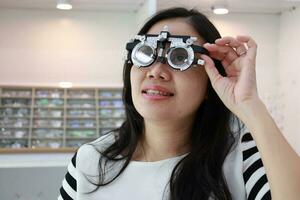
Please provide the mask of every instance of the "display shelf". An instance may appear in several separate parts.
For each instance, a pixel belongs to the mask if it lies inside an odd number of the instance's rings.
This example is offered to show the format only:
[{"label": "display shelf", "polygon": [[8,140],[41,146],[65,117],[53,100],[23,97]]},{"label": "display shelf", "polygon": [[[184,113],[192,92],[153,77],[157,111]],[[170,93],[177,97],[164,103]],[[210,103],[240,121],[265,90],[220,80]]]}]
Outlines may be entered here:
[{"label": "display shelf", "polygon": [[25,98],[31,98],[32,94],[32,89],[30,88],[2,88],[1,93],[1,97],[11,97],[22,98],[20,99]]},{"label": "display shelf", "polygon": [[56,152],[65,151],[74,151],[74,149],[87,142],[94,140],[112,129],[118,128],[123,122],[125,118],[125,113],[122,101],[122,92],[121,88],[73,88],[67,89],[48,87],[0,87],[0,152],[19,152],[23,150],[26,152],[39,151],[40,148],[42,152],[49,150]]},{"label": "display shelf", "polygon": [[90,110],[94,110],[95,108],[95,106],[89,106],[85,105],[87,106],[81,106],[76,105],[72,106],[66,106],[67,109],[79,109]]},{"label": "display shelf", "polygon": [[22,137],[8,136],[0,136],[0,139],[10,139],[23,140],[28,138],[26,137]]},{"label": "display shelf", "polygon": [[62,109],[65,107],[61,106],[33,106],[33,108],[40,109],[47,109],[51,110],[56,109]]},{"label": "display shelf", "polygon": [[99,100],[118,100],[121,98],[113,97],[99,97]]},{"label": "display shelf", "polygon": [[95,117],[89,117],[81,116],[83,117],[78,116],[74,117],[70,116],[67,116],[66,118],[71,120],[78,119],[88,119],[86,120],[91,119],[95,119]]},{"label": "display shelf", "polygon": [[[36,148],[32,147],[30,148],[0,148],[0,152],[3,154],[15,154],[32,153],[66,153],[77,151],[75,147],[63,147],[58,149],[50,148]],[[2,162],[0,165],[0,169],[1,167]]]},{"label": "display shelf", "polygon": [[30,117],[29,116],[23,117],[25,116],[17,116],[9,115],[3,116],[5,115],[0,115],[0,118],[6,117],[12,119],[30,119]]},{"label": "display shelf", "polygon": [[31,108],[31,106],[27,105],[29,106],[25,105],[2,105],[0,108],[13,108],[11,109],[16,108]]},{"label": "display shelf", "polygon": [[62,120],[65,118],[61,117],[43,117],[33,116],[34,119],[44,119],[57,120]]},{"label": "display shelf", "polygon": [[[27,129],[31,128],[28,126],[8,126],[4,124],[5,125],[0,125],[0,135],[1,133],[1,132],[9,129]],[[0,119],[0,122],[2,122],[4,121]]]},{"label": "display shelf", "polygon": [[2,94],[1,98],[4,99],[26,99],[24,100],[29,99],[31,99],[31,97],[27,97],[21,96],[20,97],[16,96],[3,96]]},{"label": "display shelf", "polygon": [[71,129],[82,130],[88,130],[93,129],[93,130],[98,128],[96,126],[92,127],[74,127],[66,126],[66,129],[73,130]]}]

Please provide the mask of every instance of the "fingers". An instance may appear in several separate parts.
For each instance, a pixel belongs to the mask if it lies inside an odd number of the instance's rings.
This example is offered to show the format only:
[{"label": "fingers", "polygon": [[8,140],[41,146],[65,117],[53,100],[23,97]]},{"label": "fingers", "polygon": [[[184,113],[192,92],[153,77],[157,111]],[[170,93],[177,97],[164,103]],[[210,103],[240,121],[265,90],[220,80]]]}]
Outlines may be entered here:
[{"label": "fingers", "polygon": [[241,42],[246,43],[248,48],[247,52],[251,57],[256,58],[257,49],[257,45],[255,41],[249,36],[237,36],[237,40]]},{"label": "fingers", "polygon": [[215,41],[215,44],[211,44],[207,43],[203,45],[209,51],[211,56],[216,59],[223,61],[221,62],[229,63],[233,62],[236,58],[242,56],[247,53],[248,55],[248,53],[255,59],[257,46],[255,42],[251,37],[247,36],[237,36],[237,38],[230,37],[226,37],[220,38]]},{"label": "fingers", "polygon": [[205,62],[205,65],[204,66],[207,73],[209,77],[209,78],[211,81],[212,86],[214,87],[215,83],[220,79],[223,78],[221,74],[220,74],[215,66],[214,62],[213,61],[209,56],[202,54],[201,57]]},{"label": "fingers", "polygon": [[228,44],[233,47],[236,47],[240,45],[240,41],[239,43],[236,39],[235,41],[235,38],[228,36],[227,36],[220,38],[216,39],[215,43],[220,45],[224,45]]},{"label": "fingers", "polygon": [[[227,46],[222,46],[215,44],[211,44],[207,43],[203,45],[210,53],[210,56],[221,61],[222,61],[223,66],[225,63],[231,64],[230,63],[238,57],[237,53],[231,47]],[[225,68],[226,66],[226,65],[224,66]]]},{"label": "fingers", "polygon": [[244,52],[248,52],[247,51],[246,47],[243,42],[241,42],[237,39],[232,37],[226,36],[228,37],[224,37],[216,40],[215,43],[219,45],[226,45],[231,47],[235,49],[237,54],[237,55],[241,56],[242,55],[246,53]]}]

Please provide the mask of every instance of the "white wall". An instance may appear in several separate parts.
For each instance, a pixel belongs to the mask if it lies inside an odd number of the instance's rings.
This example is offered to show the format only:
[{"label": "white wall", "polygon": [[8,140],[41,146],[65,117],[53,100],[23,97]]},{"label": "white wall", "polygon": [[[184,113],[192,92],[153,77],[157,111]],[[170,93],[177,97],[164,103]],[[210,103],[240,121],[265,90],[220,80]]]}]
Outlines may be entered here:
[{"label": "white wall", "polygon": [[124,46],[128,40],[136,31],[136,13],[108,12],[94,12],[35,10],[17,10],[1,9],[0,14],[0,84],[11,85],[52,85],[57,86],[59,81],[72,81],[74,85],[87,86],[112,85],[121,85],[123,56],[126,51]]},{"label": "white wall", "polygon": [[245,35],[249,35],[254,38],[258,45],[257,64],[256,68],[257,70],[257,78],[259,94],[262,96],[277,89],[275,86],[277,84],[278,76],[278,59],[277,61],[278,53],[279,27],[279,22],[280,16],[276,14],[227,14],[229,15],[220,16],[212,15],[208,16],[213,22],[221,33],[222,36],[230,36]]},{"label": "white wall", "polygon": [[59,193],[59,189],[62,185],[62,181],[66,173],[67,169],[66,167],[35,167],[31,168],[12,168],[0,169],[0,192],[2,200],[53,200],[57,199]]},{"label": "white wall", "polygon": [[143,4],[142,4],[137,12],[136,19],[137,19],[137,23],[138,31],[141,28],[148,18],[154,14],[157,10],[157,0],[144,0]]},{"label": "white wall", "polygon": [[300,156],[300,134],[297,126],[300,122],[300,107],[299,103],[300,95],[300,67],[299,53],[300,39],[300,8],[296,9],[298,10],[285,12],[281,15],[263,14],[231,14],[224,16],[217,16],[213,15],[209,16],[220,31],[223,36],[235,36],[238,34],[244,34],[252,36],[256,41],[258,45],[257,66],[256,68],[258,89],[260,96],[267,106],[271,114],[284,135],[289,142]]},{"label": "white wall", "polygon": [[[147,0],[141,7],[140,11],[136,13],[83,12],[76,11],[68,12],[55,11],[19,10],[1,10],[0,15],[0,30],[1,34],[0,41],[0,84],[35,85],[47,85],[51,84],[56,85],[61,81],[71,81],[78,85],[87,85],[92,86],[110,84],[121,84],[122,59],[125,52],[125,45],[129,38],[133,36],[147,17],[155,12],[155,1],[151,0]],[[274,88],[274,83],[277,78],[277,72],[273,69],[277,70],[277,47],[279,23],[279,15],[256,15],[232,14],[219,17],[209,16],[223,35],[250,34],[256,39],[259,45],[258,64],[258,72],[259,90],[263,92]],[[273,59],[263,59],[265,58],[275,58]],[[263,84],[260,83],[264,80]]]},{"label": "white wall", "polygon": [[[148,15],[152,13],[155,7],[152,1],[152,9],[148,10],[147,6],[152,0],[148,0],[137,13],[80,12],[76,11],[68,12],[39,10],[0,10],[0,85],[56,85],[61,81],[72,81],[77,86],[121,85],[122,63],[122,58],[125,51],[125,44],[136,32]],[[259,46],[257,61],[257,76],[259,93],[263,98],[268,94],[276,94],[279,77],[282,90],[285,94],[284,99],[284,134],[300,155],[300,135],[296,125],[300,122],[300,110],[299,101],[300,95],[299,70],[300,62],[299,58],[300,34],[300,10],[285,13],[281,16],[277,15],[249,14],[232,14],[225,16],[209,16],[223,35],[249,34],[256,40]],[[12,165],[25,165],[15,163],[21,159],[16,155],[9,160],[2,156],[2,161],[6,161],[8,167]],[[55,180],[59,184],[64,170],[58,173],[57,169],[53,174],[58,174]],[[56,194],[59,188],[55,188],[50,191]],[[21,191],[16,187],[20,195],[26,192]],[[8,173],[1,169],[2,174]],[[10,191],[7,195],[13,195]],[[16,175],[15,171],[10,172]],[[35,164],[31,161],[30,165]]]},{"label": "white wall", "polygon": [[[147,0],[137,13],[80,12],[76,11],[68,12],[39,10],[0,10],[0,85],[56,85],[61,81],[71,81],[77,86],[121,85],[122,63],[122,58],[125,52],[125,43],[135,34],[147,17],[155,11],[155,1]],[[299,103],[300,93],[299,70],[300,62],[299,58],[300,34],[300,9],[292,12],[287,12],[282,15],[244,14],[231,14],[224,16],[209,15],[209,17],[220,31],[223,36],[228,35],[249,34],[258,42],[257,71],[257,77],[259,93],[266,103],[276,104],[274,118],[281,123],[284,135],[300,155],[300,135],[296,125],[300,122],[300,108]],[[270,94],[276,97],[279,85],[284,95],[280,104],[284,104],[283,110],[278,108],[278,102],[270,102],[266,97]],[[2,161],[6,161],[7,167],[13,165],[25,166],[23,162],[17,165],[16,161],[21,161],[19,155],[6,159],[2,156]],[[56,177],[59,183],[64,171]],[[284,115],[284,120],[279,116]],[[71,155],[63,155],[67,158]],[[59,190],[54,188],[55,193]],[[56,164],[58,159],[54,158]],[[13,158],[15,162],[11,162]]]},{"label": "white wall", "polygon": [[[140,12],[134,13],[86,12],[75,11],[69,12],[38,10],[0,10],[0,84],[5,85],[56,85],[61,81],[72,81],[77,86],[121,85],[122,63],[122,58],[125,52],[125,44],[139,29],[136,23],[142,23],[155,9],[155,1],[149,0],[142,5]],[[276,111],[272,114],[291,144],[300,153],[300,140],[296,125],[300,120],[299,114],[300,109],[296,102],[299,98],[299,83],[297,75],[299,67],[298,52],[300,28],[299,29],[300,10],[287,12],[282,15],[260,14],[231,14],[224,16],[209,15],[209,17],[217,27],[223,35],[249,34],[258,42],[257,71],[257,77],[259,94],[267,104],[274,104],[272,109]],[[279,101],[274,102],[274,98],[281,101],[278,97],[279,75],[280,75],[282,91],[286,93],[284,99],[284,111],[278,108]],[[268,99],[269,95],[273,96],[273,100]],[[148,9],[149,4],[153,9]],[[293,91],[289,93],[292,87]]]},{"label": "white wall", "polygon": [[300,156],[300,133],[298,125],[300,124],[300,58],[300,49],[299,51],[300,43],[300,6],[296,10],[292,11],[288,11],[283,13],[280,19],[280,32],[279,55],[279,70],[280,84],[283,95],[283,100],[284,123],[285,130],[284,131],[288,139]]}]

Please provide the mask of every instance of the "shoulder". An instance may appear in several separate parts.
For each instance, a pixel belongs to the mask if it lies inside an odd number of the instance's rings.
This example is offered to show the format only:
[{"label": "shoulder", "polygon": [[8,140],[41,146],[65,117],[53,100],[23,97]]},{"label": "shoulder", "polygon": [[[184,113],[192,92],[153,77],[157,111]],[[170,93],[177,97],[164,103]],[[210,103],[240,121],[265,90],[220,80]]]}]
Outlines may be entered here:
[{"label": "shoulder", "polygon": [[244,135],[248,133],[249,131],[247,127],[245,125],[240,119],[233,115],[232,114],[230,121],[229,126],[230,124],[229,128],[232,135],[231,139],[230,137],[229,139],[229,143],[232,144],[231,149],[229,153],[229,155],[232,153],[237,153],[237,152],[241,153],[241,144],[243,140]]},{"label": "shoulder", "polygon": [[98,166],[98,162],[100,158],[102,152],[108,147],[115,141],[115,132],[111,132],[107,134],[106,134],[91,142],[85,144],[80,147],[77,152],[76,161],[76,165],[79,169],[84,171],[88,170],[88,171]]},{"label": "shoulder", "polygon": [[248,128],[240,121],[235,121],[231,128],[234,135],[235,140],[235,144],[233,146],[224,163],[224,174],[229,188],[233,195],[234,199],[270,199],[270,194],[269,187],[266,175],[264,170],[263,165],[258,149],[254,140]]},{"label": "shoulder", "polygon": [[245,163],[246,160],[254,155],[259,156],[258,154],[259,154],[256,144],[249,130],[243,122],[239,121],[233,124],[232,124],[231,128],[234,136],[235,142],[235,143],[232,148],[232,151],[238,153],[236,154],[240,154],[240,158],[239,160]]},{"label": "shoulder", "polygon": [[250,133],[248,128],[240,121],[236,120],[234,124],[232,122],[231,127],[231,129],[233,136],[234,141],[229,152],[228,153],[224,163],[224,168],[227,169],[227,173],[231,174],[233,168],[238,170],[240,175],[243,173],[242,168],[243,170],[245,164],[245,160],[247,160],[247,157],[251,156],[253,154],[252,149],[252,148],[256,148],[255,142],[253,140]]},{"label": "shoulder", "polygon": [[247,195],[247,199],[264,199],[268,200],[271,199],[270,187],[269,185],[267,176],[260,153],[256,145],[256,143],[248,129],[247,129],[243,133],[241,137],[241,147],[243,163],[243,178],[246,190]]},{"label": "shoulder", "polygon": [[80,157],[86,154],[90,154],[89,155],[94,153],[103,151],[112,144],[115,140],[115,134],[114,132],[110,132],[110,133],[103,135],[97,139],[88,143],[85,144],[81,146],[78,150],[78,156],[76,157]]}]

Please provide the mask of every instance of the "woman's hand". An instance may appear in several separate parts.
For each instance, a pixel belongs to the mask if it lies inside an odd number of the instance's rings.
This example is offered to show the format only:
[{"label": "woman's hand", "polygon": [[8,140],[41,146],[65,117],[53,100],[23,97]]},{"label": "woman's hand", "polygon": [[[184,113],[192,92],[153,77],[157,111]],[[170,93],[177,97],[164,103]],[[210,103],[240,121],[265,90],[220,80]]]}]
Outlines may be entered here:
[{"label": "woman's hand", "polygon": [[[200,56],[205,60],[205,69],[211,81],[213,87],[216,92],[225,105],[234,113],[238,115],[238,112],[245,106],[250,103],[260,101],[257,91],[256,78],[255,66],[257,47],[256,43],[251,37],[245,36],[237,36],[236,38],[230,37],[224,37],[216,40],[214,45],[207,43],[203,45],[210,53],[210,57],[204,55]],[[224,68],[227,75],[226,77],[222,76],[218,71],[215,66],[212,58],[220,60]]]},{"label": "woman's hand", "polygon": [[271,189],[272,199],[285,199],[294,200],[299,199],[300,177],[300,158],[287,141],[276,125],[274,121],[264,105],[258,96],[256,84],[255,65],[257,46],[255,42],[252,38],[245,36],[238,36],[237,38],[227,37],[216,40],[214,44],[205,44],[204,47],[210,52],[210,56],[221,61],[225,69],[227,77],[221,76],[216,69],[213,61],[210,57],[203,55],[202,59],[206,60],[205,69],[211,81],[213,88],[226,106],[245,123],[256,143],[262,158],[263,163],[265,168]]}]

